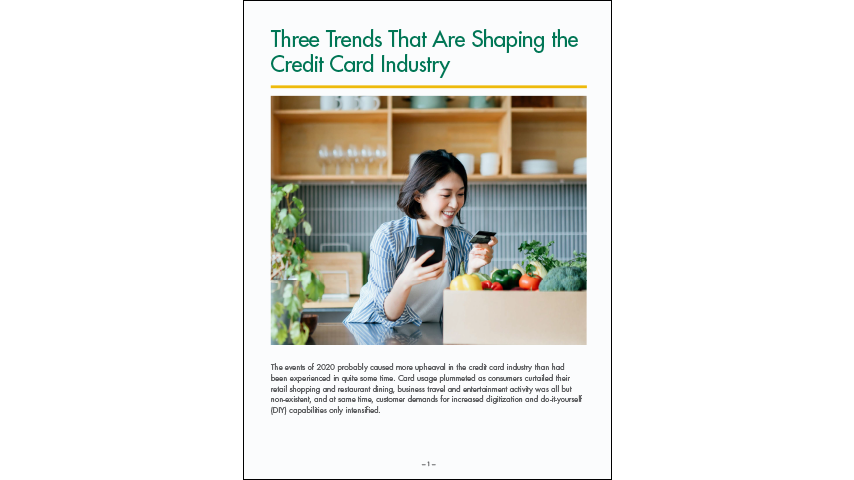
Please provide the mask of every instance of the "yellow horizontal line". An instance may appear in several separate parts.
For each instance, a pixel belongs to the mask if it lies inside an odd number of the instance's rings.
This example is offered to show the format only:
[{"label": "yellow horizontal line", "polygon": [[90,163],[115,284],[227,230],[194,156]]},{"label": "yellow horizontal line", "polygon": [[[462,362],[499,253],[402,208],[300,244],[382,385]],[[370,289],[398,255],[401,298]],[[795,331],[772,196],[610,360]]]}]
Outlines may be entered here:
[{"label": "yellow horizontal line", "polygon": [[392,88],[399,89],[408,88],[412,89],[441,88],[447,89],[452,88],[581,88],[586,89],[587,85],[271,85],[271,88],[310,89],[336,88],[341,89],[368,88]]}]

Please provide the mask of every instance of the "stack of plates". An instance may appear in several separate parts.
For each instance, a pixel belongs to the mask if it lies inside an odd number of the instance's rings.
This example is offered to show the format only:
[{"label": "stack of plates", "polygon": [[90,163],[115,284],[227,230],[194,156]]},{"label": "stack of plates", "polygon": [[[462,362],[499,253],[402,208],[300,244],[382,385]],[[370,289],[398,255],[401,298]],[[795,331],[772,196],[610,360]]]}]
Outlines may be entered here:
[{"label": "stack of plates", "polygon": [[557,162],[553,160],[537,159],[533,159],[529,160],[522,161],[522,174],[552,174],[557,173]]}]

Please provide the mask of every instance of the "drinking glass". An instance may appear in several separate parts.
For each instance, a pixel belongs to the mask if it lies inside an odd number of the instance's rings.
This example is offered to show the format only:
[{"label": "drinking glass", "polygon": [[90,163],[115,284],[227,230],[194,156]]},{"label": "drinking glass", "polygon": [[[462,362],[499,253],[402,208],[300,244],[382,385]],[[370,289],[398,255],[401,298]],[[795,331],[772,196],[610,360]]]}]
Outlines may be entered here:
[{"label": "drinking glass", "polygon": [[358,147],[354,144],[350,144],[346,152],[348,162],[350,163],[350,175],[355,175],[355,165],[359,160],[359,151]]},{"label": "drinking glass", "polygon": [[386,157],[387,157],[387,153],[386,149],[384,145],[378,144],[376,149],[374,155],[377,159],[379,163],[378,171],[379,175],[383,175],[383,169]]},{"label": "drinking glass", "polygon": [[369,164],[374,162],[374,150],[367,144],[363,144],[361,151],[362,160],[364,164],[364,174],[369,176]]},{"label": "drinking glass", "polygon": [[326,173],[326,166],[329,161],[330,154],[327,145],[321,144],[319,147],[318,152],[319,164],[320,162],[322,172],[321,172],[324,176]]},{"label": "drinking glass", "polygon": [[340,166],[343,161],[344,157],[344,151],[341,145],[336,144],[333,148],[332,153],[334,161],[336,165],[336,175],[341,175],[341,171]]}]

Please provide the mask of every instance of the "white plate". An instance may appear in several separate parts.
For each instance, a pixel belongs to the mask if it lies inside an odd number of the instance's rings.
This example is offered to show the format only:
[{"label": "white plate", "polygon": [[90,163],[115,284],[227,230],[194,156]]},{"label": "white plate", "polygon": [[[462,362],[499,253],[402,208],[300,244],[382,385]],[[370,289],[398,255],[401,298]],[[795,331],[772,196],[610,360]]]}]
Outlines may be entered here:
[{"label": "white plate", "polygon": [[550,174],[557,173],[557,162],[553,160],[539,159],[533,159],[529,160],[522,161],[522,174]]}]

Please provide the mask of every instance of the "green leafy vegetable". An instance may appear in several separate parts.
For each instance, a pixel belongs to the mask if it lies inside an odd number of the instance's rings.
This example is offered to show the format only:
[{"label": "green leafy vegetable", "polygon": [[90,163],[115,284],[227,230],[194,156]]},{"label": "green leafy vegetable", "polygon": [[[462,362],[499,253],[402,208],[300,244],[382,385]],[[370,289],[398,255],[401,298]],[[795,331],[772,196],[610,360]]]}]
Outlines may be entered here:
[{"label": "green leafy vegetable", "polygon": [[564,266],[551,269],[539,285],[539,291],[577,291],[586,290],[586,271],[578,267]]},{"label": "green leafy vegetable", "polygon": [[546,245],[542,245],[540,241],[536,241],[531,242],[523,241],[517,251],[526,253],[527,264],[524,266],[526,273],[532,273],[537,272],[536,266],[530,262],[538,262],[544,267],[547,272],[557,267],[564,265],[564,263],[554,258],[549,251],[549,247],[555,243],[551,241]]},{"label": "green leafy vegetable", "polygon": [[580,268],[586,272],[587,270],[587,260],[586,253],[578,253],[575,251],[573,251],[573,259],[569,262],[569,266],[576,267]]}]

